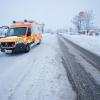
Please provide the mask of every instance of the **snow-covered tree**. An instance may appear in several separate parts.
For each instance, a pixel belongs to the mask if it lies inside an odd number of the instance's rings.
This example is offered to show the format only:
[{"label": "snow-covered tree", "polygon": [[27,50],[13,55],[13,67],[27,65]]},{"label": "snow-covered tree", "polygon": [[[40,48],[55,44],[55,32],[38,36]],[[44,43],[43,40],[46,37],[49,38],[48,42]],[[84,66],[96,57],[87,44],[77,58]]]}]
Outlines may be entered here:
[{"label": "snow-covered tree", "polygon": [[77,28],[78,32],[78,33],[83,32],[87,32],[88,33],[91,29],[93,26],[93,12],[91,11],[83,11],[85,12],[80,12],[78,15],[73,18],[73,21],[72,21],[76,28]]},{"label": "snow-covered tree", "polygon": [[73,23],[77,29],[78,33],[80,32],[81,28],[81,23],[80,16],[75,16],[73,19]]},{"label": "snow-covered tree", "polygon": [[85,28],[88,34],[89,30],[90,31],[93,26],[93,12],[91,11],[87,11],[89,12],[84,12],[86,13],[85,18],[86,26]]}]

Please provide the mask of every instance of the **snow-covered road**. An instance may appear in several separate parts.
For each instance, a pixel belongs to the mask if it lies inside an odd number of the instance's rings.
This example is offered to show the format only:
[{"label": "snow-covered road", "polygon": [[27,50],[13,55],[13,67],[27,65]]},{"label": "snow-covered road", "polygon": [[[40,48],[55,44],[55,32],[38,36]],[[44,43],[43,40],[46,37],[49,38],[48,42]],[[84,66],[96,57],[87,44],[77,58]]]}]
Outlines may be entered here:
[{"label": "snow-covered road", "polygon": [[100,36],[94,36],[80,35],[69,35],[65,33],[62,35],[76,44],[82,47],[83,48],[84,48],[89,51],[99,56],[100,56]]},{"label": "snow-covered road", "polygon": [[68,80],[66,72],[62,64],[60,49],[58,43],[56,35],[49,35],[49,34],[43,36],[43,40],[41,44],[34,47],[33,47],[29,53],[15,54],[7,55],[0,52],[0,100],[74,100],[76,99],[76,95],[74,91],[72,89],[71,85]]},{"label": "snow-covered road", "polygon": [[[99,61],[100,63],[100,58],[93,54],[88,51],[87,51],[79,46],[78,46],[64,37],[60,35],[57,37],[59,37],[59,41],[62,51],[63,58],[62,56],[64,66],[65,66],[68,76],[69,79],[73,86],[73,87],[75,90],[77,94],[77,100],[100,100],[100,66]],[[91,59],[93,58],[98,58],[96,59]]]}]

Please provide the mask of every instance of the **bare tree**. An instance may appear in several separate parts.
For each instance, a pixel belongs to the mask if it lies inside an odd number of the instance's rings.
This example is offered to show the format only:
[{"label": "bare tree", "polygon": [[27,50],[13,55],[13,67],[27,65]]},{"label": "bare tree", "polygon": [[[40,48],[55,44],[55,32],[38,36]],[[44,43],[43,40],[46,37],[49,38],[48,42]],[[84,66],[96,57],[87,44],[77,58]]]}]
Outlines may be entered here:
[{"label": "bare tree", "polygon": [[75,16],[73,20],[74,21],[72,21],[76,28],[77,28],[79,34],[81,27],[81,21],[79,17],[81,16]]},{"label": "bare tree", "polygon": [[92,23],[93,19],[93,15],[92,11],[84,11],[86,12],[81,12],[76,16],[72,19],[74,20],[72,21],[76,28],[77,28],[78,32],[78,33],[83,32],[87,32],[87,33],[91,30],[93,22]]},{"label": "bare tree", "polygon": [[91,29],[93,25],[93,12],[91,11],[87,11],[89,12],[84,12],[86,13],[85,17],[86,27],[85,28],[87,32],[88,33]]}]

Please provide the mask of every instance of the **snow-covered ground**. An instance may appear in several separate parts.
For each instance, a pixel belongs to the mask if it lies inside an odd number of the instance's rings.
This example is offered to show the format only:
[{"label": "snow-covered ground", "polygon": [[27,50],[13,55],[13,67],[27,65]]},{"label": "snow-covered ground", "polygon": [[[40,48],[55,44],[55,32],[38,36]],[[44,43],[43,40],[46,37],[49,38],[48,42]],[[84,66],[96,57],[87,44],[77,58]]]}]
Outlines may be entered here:
[{"label": "snow-covered ground", "polygon": [[61,57],[60,49],[58,43],[56,35],[45,34],[43,37],[43,40],[41,44],[34,47],[33,47],[29,53],[18,54],[8,55],[4,54],[0,52],[0,100],[74,100],[76,99],[76,95],[71,86],[68,80],[66,72],[62,64]]},{"label": "snow-covered ground", "polygon": [[71,35],[63,34],[63,36],[64,36],[68,39],[72,41],[82,47],[100,56],[100,36],[93,36],[79,35]]},{"label": "snow-covered ground", "polygon": [[[63,34],[64,37],[70,40],[76,44],[94,53],[95,54],[100,56],[100,36],[92,36],[78,35],[69,35]],[[100,76],[99,78],[100,74],[100,71],[94,67],[94,66],[90,64],[80,56],[80,54],[77,55],[77,54],[74,49],[73,46],[70,50],[73,55],[76,55],[76,58],[79,63],[81,63],[82,67],[83,65],[85,69],[89,74],[90,72],[90,76],[91,74],[92,76],[96,82],[96,83],[100,85]]]}]

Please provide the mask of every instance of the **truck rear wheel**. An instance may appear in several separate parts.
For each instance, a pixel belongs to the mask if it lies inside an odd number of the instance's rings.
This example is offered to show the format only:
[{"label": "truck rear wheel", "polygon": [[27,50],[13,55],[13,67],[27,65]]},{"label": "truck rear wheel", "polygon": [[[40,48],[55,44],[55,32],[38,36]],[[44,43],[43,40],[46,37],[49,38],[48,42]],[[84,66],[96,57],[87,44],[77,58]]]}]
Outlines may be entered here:
[{"label": "truck rear wheel", "polygon": [[41,39],[40,39],[38,44],[41,44]]}]

